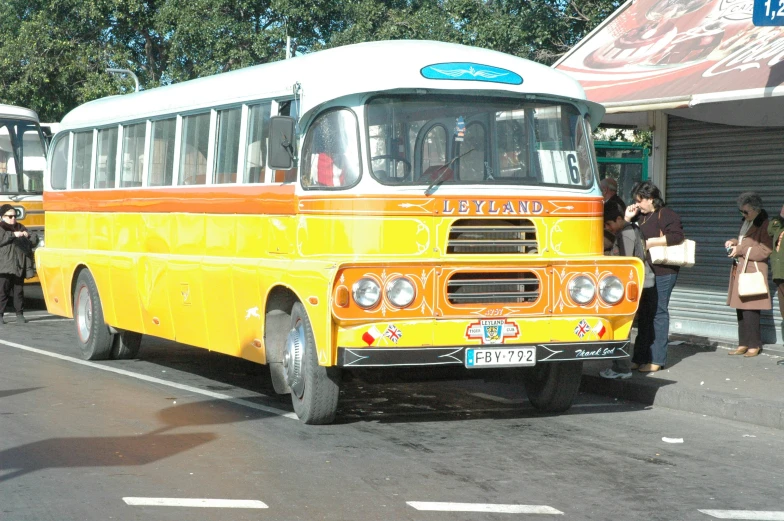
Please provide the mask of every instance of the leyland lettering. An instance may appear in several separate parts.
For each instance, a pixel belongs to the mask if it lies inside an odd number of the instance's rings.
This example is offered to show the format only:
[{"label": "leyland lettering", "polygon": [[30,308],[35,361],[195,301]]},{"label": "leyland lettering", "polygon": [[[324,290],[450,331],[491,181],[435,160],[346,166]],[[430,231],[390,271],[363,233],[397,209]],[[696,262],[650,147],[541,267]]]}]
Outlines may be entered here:
[{"label": "leyland lettering", "polygon": [[543,204],[539,201],[508,201],[504,202],[492,200],[444,200],[442,213],[446,215],[457,213],[463,215],[471,214],[476,215],[534,215],[543,213]]}]

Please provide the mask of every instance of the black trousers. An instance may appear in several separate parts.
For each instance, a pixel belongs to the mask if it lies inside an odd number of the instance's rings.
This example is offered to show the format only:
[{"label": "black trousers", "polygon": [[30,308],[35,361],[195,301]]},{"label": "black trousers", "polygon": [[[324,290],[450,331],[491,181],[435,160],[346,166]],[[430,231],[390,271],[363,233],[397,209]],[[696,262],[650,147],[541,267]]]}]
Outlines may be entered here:
[{"label": "black trousers", "polygon": [[24,296],[23,291],[25,278],[10,274],[0,274],[0,316],[5,313],[8,302],[12,297],[14,307],[16,314],[22,314],[24,310]]},{"label": "black trousers", "polygon": [[761,314],[761,310],[754,310],[736,309],[738,325],[739,346],[744,346],[750,348],[758,348],[762,347],[760,323]]}]

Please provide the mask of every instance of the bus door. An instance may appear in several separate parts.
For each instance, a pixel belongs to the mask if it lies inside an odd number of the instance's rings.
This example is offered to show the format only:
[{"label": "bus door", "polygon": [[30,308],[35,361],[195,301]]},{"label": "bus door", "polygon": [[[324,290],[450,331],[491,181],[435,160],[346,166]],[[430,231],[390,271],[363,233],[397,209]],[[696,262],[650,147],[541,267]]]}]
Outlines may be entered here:
[{"label": "bus door", "polygon": [[414,153],[415,163],[414,170],[416,178],[426,182],[474,182],[483,180],[493,176],[495,171],[490,143],[491,130],[488,115],[476,115],[469,117],[458,115],[456,117],[442,118],[429,121],[422,126],[417,135]]}]

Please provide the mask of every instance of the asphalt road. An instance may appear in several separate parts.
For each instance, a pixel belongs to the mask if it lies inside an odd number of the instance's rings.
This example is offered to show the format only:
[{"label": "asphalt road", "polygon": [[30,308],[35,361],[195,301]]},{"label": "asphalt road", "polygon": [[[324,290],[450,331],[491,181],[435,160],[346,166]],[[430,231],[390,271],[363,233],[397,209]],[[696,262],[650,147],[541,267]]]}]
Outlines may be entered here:
[{"label": "asphalt road", "polygon": [[[580,520],[709,520],[725,514],[724,519],[784,519],[784,445],[781,431],[663,409],[652,409],[593,395],[582,395],[569,413],[551,417],[534,412],[519,384],[491,382],[457,373],[369,372],[352,374],[345,382],[336,423],[329,426],[306,426],[294,419],[289,399],[274,395],[265,367],[178,344],[145,338],[139,360],[92,363],[79,361],[71,321],[46,315],[39,300],[28,302],[29,325],[5,324],[0,330],[0,513],[1,521],[94,520],[445,520],[559,519]],[[738,511],[755,511],[768,517],[739,517]]]}]

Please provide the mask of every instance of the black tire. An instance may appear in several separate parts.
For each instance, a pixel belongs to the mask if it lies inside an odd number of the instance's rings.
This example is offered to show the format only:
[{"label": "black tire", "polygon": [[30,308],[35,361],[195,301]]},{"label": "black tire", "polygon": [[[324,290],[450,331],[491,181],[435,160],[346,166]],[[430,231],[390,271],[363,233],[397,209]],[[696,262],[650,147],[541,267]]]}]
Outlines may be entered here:
[{"label": "black tire", "polygon": [[[312,330],[307,314],[302,304],[298,302],[293,305],[291,316],[291,330],[289,340],[287,340],[287,359],[285,364],[287,368],[288,382],[291,388],[291,394],[294,411],[303,423],[319,425],[331,423],[334,419],[337,411],[340,383],[340,370],[336,368],[328,368],[319,365],[316,347]],[[291,359],[292,350],[288,348],[293,337],[300,343],[299,378],[292,378],[291,365],[297,361]]]},{"label": "black tire", "polygon": [[554,362],[537,365],[526,373],[524,381],[525,388],[531,403],[537,410],[550,413],[560,413],[569,409],[579,390],[583,366],[583,362]]},{"label": "black tire", "polygon": [[89,271],[85,269],[80,272],[77,278],[73,298],[73,311],[77,340],[82,356],[85,360],[104,360],[109,358],[111,352],[113,337],[109,328],[105,322],[99,294],[94,279]]},{"label": "black tire", "polygon": [[111,359],[116,360],[126,360],[136,358],[141,346],[142,334],[134,332],[122,330],[118,330],[114,335],[111,352]]}]

